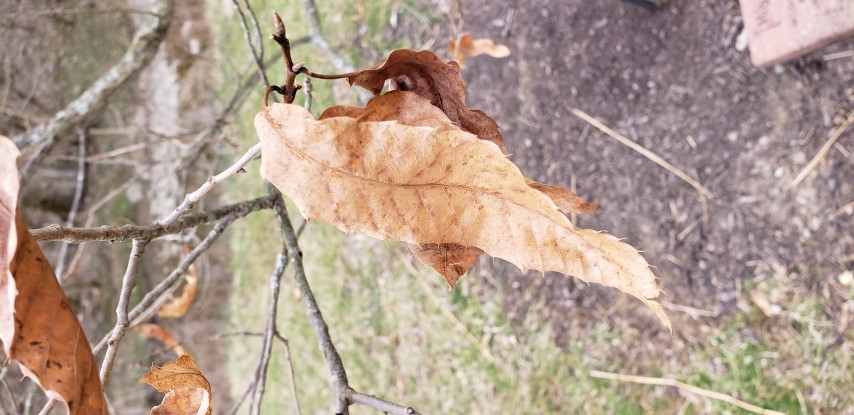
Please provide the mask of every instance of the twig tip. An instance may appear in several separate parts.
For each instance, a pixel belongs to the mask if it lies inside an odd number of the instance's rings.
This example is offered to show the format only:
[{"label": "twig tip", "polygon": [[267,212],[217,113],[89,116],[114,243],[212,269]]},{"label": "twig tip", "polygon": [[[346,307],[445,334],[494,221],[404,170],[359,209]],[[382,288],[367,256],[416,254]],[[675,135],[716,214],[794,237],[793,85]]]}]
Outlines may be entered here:
[{"label": "twig tip", "polygon": [[274,12],[274,29],[273,36],[276,37],[282,37],[282,38],[286,37],[286,30],[285,25],[278,13]]}]

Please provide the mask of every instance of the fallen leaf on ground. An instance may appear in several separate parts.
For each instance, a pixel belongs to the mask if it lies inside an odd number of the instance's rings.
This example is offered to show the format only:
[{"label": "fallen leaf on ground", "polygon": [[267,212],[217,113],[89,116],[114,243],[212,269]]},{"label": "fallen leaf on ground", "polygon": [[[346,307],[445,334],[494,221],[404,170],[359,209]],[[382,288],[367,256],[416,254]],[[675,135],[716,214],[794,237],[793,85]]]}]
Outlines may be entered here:
[{"label": "fallen leaf on ground", "polygon": [[466,32],[458,39],[453,37],[449,40],[448,47],[451,59],[457,61],[461,67],[465,68],[465,60],[466,54],[475,57],[484,54],[496,58],[506,57],[510,55],[510,51],[508,47],[504,45],[494,43],[491,39],[485,38],[474,40],[470,33]]},{"label": "fallen leaf on ground", "polygon": [[0,135],[0,222],[0,256],[2,267],[0,274],[0,335],[6,356],[19,362],[22,372],[40,386],[48,396],[66,404],[70,414],[108,414],[97,366],[85,335],[47,260],[17,210],[18,175],[15,160],[18,153],[13,143]]},{"label": "fallen leaf on ground", "polygon": [[169,362],[159,368],[153,365],[150,371],[140,379],[140,383],[146,383],[151,385],[161,392],[166,394],[160,405],[151,409],[151,415],[208,415],[212,413],[210,384],[190,356],[184,355],[174,362]]},{"label": "fallen leaf on ground", "polygon": [[[188,269],[185,285],[180,296],[172,299],[171,301],[163,305],[158,312],[158,317],[169,318],[180,318],[186,315],[197,293],[198,277],[195,264],[191,264]],[[183,248],[185,256],[189,254],[189,249],[185,244]]]},{"label": "fallen leaf on ground", "polygon": [[156,324],[141,324],[134,327],[132,329],[162,342],[167,347],[173,351],[178,356],[189,355],[189,353],[177,340],[171,332]]},{"label": "fallen leaf on ground", "polygon": [[[292,200],[306,218],[327,221],[344,231],[357,230],[380,239],[394,239],[417,245],[449,244],[480,249],[494,257],[503,258],[523,269],[563,272],[586,281],[615,287],[638,298],[650,307],[664,324],[670,328],[669,321],[659,303],[652,300],[660,294],[656,279],[645,260],[634,248],[605,233],[575,228],[550,197],[528,185],[528,181],[498,147],[456,127],[448,117],[436,115],[429,126],[412,126],[393,121],[365,121],[350,117],[328,117],[319,121],[300,106],[273,103],[256,116],[255,125],[263,145],[261,174]],[[401,114],[429,112],[430,101],[412,92],[396,91],[373,98],[364,113],[380,112]]]}]

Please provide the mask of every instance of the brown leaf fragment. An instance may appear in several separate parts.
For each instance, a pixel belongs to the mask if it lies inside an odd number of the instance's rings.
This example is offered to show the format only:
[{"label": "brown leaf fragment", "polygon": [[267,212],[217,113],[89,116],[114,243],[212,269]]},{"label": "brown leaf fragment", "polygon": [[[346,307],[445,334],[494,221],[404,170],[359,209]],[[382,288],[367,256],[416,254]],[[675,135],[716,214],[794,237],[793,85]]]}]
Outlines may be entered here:
[{"label": "brown leaf fragment", "polygon": [[587,202],[575,193],[559,186],[545,184],[534,181],[526,177],[526,183],[531,187],[547,195],[557,206],[561,211],[568,214],[571,213],[582,214],[592,212],[598,208],[598,204],[594,202]]},{"label": "brown leaf fragment", "polygon": [[[634,248],[606,234],[575,228],[547,195],[529,186],[519,170],[497,147],[453,126],[447,116],[438,120],[440,127],[410,126],[388,121],[372,122],[346,117],[329,118],[319,121],[300,106],[273,103],[255,117],[255,125],[262,142],[262,175],[293,201],[304,217],[328,222],[345,231],[358,230],[377,238],[398,240],[413,244],[453,244],[481,249],[492,256],[505,259],[523,269],[559,272],[575,276],[585,281],[612,286],[636,297],[649,306],[666,326],[671,327],[661,307],[654,299],[660,291],[648,264]],[[422,107],[431,105],[427,99],[413,96],[408,105]],[[399,108],[400,114],[424,108]]]},{"label": "brown leaf fragment", "polygon": [[431,51],[416,51],[405,49],[399,49],[392,52],[384,63],[376,67],[358,72],[348,78],[350,85],[357,85],[367,89],[375,95],[379,95],[386,80],[390,80],[391,85],[389,89],[413,92],[429,100],[431,104],[441,109],[454,125],[483,139],[494,143],[507,155],[506,146],[495,121],[481,111],[471,109],[465,106],[466,89],[457,62],[444,62]]},{"label": "brown leaf fragment", "polygon": [[155,387],[158,391],[166,394],[160,405],[151,409],[151,415],[208,415],[212,413],[210,384],[191,357],[183,354],[176,362],[169,362],[159,368],[153,365],[150,371],[140,379],[140,383],[147,383]]},{"label": "brown leaf fragment", "polygon": [[441,243],[443,244],[422,244],[424,245],[410,244],[409,247],[410,251],[414,257],[424,264],[431,267],[444,277],[448,284],[450,289],[455,288],[457,282],[462,275],[469,269],[475,265],[479,257],[483,254],[483,250],[473,247],[456,244]]},{"label": "brown leaf fragment", "polygon": [[376,97],[369,101],[365,108],[346,106],[333,106],[324,111],[318,119],[322,120],[337,117],[350,117],[362,122],[372,122],[395,121],[401,124],[412,126],[432,127],[441,130],[458,130],[454,125],[447,123],[447,118],[439,108],[431,105],[422,105],[425,99],[414,93],[402,91],[392,91]]},{"label": "brown leaf fragment", "polygon": [[453,60],[457,61],[462,69],[465,67],[465,60],[466,54],[475,57],[484,54],[496,58],[506,57],[510,55],[510,51],[508,47],[504,45],[494,43],[490,38],[474,39],[469,32],[465,32],[458,40],[455,36],[450,39],[448,44],[449,54]]},{"label": "brown leaf fragment", "polygon": [[20,213],[16,213],[16,206],[18,175],[15,162],[18,153],[13,143],[0,135],[0,237],[0,330],[0,335],[6,356],[19,362],[22,372],[40,386],[48,396],[66,404],[69,414],[108,414],[99,376],[98,368],[85,335],[46,258],[30,233]]},{"label": "brown leaf fragment", "polygon": [[132,328],[133,330],[138,331],[154,339],[161,341],[164,345],[170,349],[178,356],[189,355],[189,353],[177,340],[171,332],[156,324],[140,324]]}]

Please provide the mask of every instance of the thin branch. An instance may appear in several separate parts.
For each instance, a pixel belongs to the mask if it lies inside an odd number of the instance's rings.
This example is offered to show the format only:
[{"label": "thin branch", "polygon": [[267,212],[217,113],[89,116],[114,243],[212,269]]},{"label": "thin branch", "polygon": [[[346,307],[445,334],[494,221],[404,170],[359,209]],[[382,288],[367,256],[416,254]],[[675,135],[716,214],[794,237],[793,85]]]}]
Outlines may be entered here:
[{"label": "thin branch", "polygon": [[134,239],[128,265],[122,281],[122,286],[120,296],[116,310],[117,321],[107,343],[108,347],[106,354],[101,367],[100,376],[102,385],[106,385],[116,357],[119,345],[129,326],[130,321],[128,315],[129,304],[131,295],[135,286],[140,263],[146,247],[150,240],[144,239]]},{"label": "thin branch", "polygon": [[168,234],[175,234],[187,229],[193,228],[201,224],[213,222],[228,216],[236,215],[241,217],[258,210],[271,209],[275,203],[275,198],[269,195],[254,199],[225,206],[209,212],[198,212],[186,213],[175,220],[164,226],[156,222],[149,226],[127,225],[118,227],[112,226],[103,226],[92,228],[75,228],[58,225],[52,225],[31,231],[35,239],[40,242],[61,240],[69,243],[79,243],[89,241],[100,241],[119,242],[131,239],[155,239]]},{"label": "thin branch", "polygon": [[322,31],[317,8],[313,0],[301,0],[302,7],[307,18],[309,33],[312,42],[326,57],[339,72],[354,72],[355,68],[346,62],[346,60],[333,50],[324,36]]},{"label": "thin branch", "polygon": [[[75,192],[72,203],[66,222],[66,226],[70,227],[74,225],[74,221],[82,203],[87,177],[87,150],[88,128],[82,128],[78,133],[78,161]],[[55,275],[60,281],[64,280],[65,265],[67,258],[69,243],[66,242],[61,245],[55,270]]]},{"label": "thin branch", "polygon": [[[279,222],[281,233],[289,253],[290,260],[294,267],[294,278],[310,322],[318,339],[319,346],[326,361],[330,372],[332,386],[336,399],[335,414],[349,415],[349,407],[351,403],[349,397],[351,390],[348,383],[346,372],[339,354],[329,333],[329,329],[324,319],[308,282],[302,260],[302,251],[300,250],[296,234],[286,209],[276,209],[277,218]],[[265,185],[269,194],[280,195],[279,191],[266,181]]]},{"label": "thin branch", "polygon": [[654,385],[663,386],[670,386],[702,396],[731,404],[748,411],[759,414],[766,415],[785,415],[780,412],[765,409],[751,404],[722,393],[707,390],[672,379],[618,374],[593,370],[589,374],[591,377],[625,382]]},{"label": "thin branch", "polygon": [[22,183],[29,177],[30,170],[45,156],[47,155],[56,143],[56,136],[52,136],[47,139],[39,143],[34,151],[32,151],[33,155],[24,163],[19,172],[19,176]]},{"label": "thin branch", "polygon": [[127,80],[137,73],[151,61],[164,38],[173,14],[173,2],[169,0],[156,0],[151,9],[156,16],[146,21],[135,34],[133,41],[120,61],[96,81],[80,96],[54,115],[52,119],[15,138],[16,145],[22,149],[47,140],[58,135],[104,107],[111,96],[125,84]]},{"label": "thin branch", "polygon": [[613,130],[580,109],[570,107],[569,109],[574,115],[595,127],[609,136],[639,153],[655,163],[669,171],[695,188],[702,194],[708,198],[713,200],[713,194],[704,186],[698,181],[674,166],[656,154],[622,135]]},{"label": "thin branch", "polygon": [[215,186],[229,177],[243,170],[243,167],[260,154],[261,150],[261,144],[259,143],[251,147],[238,161],[228,168],[215,176],[209,177],[206,182],[193,192],[187,195],[182,203],[166,217],[158,221],[159,225],[167,226],[188,210],[211,190]]},{"label": "thin branch", "polygon": [[255,415],[261,415],[261,406],[265,390],[267,373],[272,353],[272,348],[277,327],[277,318],[278,302],[282,278],[288,262],[288,252],[286,246],[282,246],[280,253],[276,256],[276,265],[273,273],[270,278],[270,299],[268,307],[267,320],[263,340],[261,355],[255,375],[255,386],[253,395],[251,400],[249,413]]},{"label": "thin branch", "polygon": [[790,184],[791,189],[795,187],[803,181],[806,177],[818,164],[824,157],[833,145],[845,131],[849,125],[854,124],[854,113],[852,113],[834,132],[813,158],[801,171]]},{"label": "thin branch", "polygon": [[[143,298],[128,314],[131,325],[135,325],[156,312],[159,307],[159,303],[163,295],[176,286],[181,276],[185,274],[190,266],[195,262],[202,253],[206,252],[230,224],[241,217],[239,214],[233,213],[220,220],[208,234],[187,256],[182,259],[173,271],[162,281],[146,294]],[[93,349],[93,354],[97,354],[106,346],[109,339],[109,335],[103,338]]]},{"label": "thin branch", "polygon": [[[256,46],[255,42],[253,42],[252,37],[245,13],[237,0],[231,0],[239,16],[245,40],[250,50],[252,57],[256,64],[259,76],[263,81],[265,85],[270,85],[264,68],[263,57],[263,42],[261,42]],[[259,31],[254,12],[245,0],[244,1],[255,22],[256,30]]]},{"label": "thin branch", "polygon": [[290,348],[289,341],[282,336],[276,331],[275,337],[282,342],[285,349],[285,355],[291,388],[291,392],[296,410],[296,415],[302,415],[301,408],[299,401],[297,388]]},{"label": "thin branch", "polygon": [[50,398],[48,398],[48,401],[38,414],[41,415],[49,415],[52,410],[56,404],[57,400]]},{"label": "thin branch", "polygon": [[311,79],[306,77],[303,82],[304,103],[304,107],[307,111],[311,112],[312,103],[313,99]]},{"label": "thin branch", "polygon": [[386,401],[372,395],[362,394],[350,388],[350,401],[354,404],[358,404],[376,409],[387,414],[396,415],[420,415],[417,411],[411,407],[404,406]]}]

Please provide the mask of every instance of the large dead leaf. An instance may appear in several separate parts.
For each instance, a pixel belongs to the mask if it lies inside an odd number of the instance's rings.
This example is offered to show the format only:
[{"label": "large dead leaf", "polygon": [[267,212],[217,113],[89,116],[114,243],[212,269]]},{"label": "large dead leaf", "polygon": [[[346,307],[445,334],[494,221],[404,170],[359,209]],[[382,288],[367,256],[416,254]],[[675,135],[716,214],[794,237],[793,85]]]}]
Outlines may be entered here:
[{"label": "large dead leaf", "polygon": [[[481,249],[492,256],[505,259],[521,268],[561,272],[592,282],[615,287],[638,298],[652,308],[663,323],[669,327],[669,322],[660,305],[652,300],[660,294],[655,278],[646,262],[634,248],[604,233],[575,228],[548,195],[529,186],[519,170],[496,146],[455,127],[451,120],[437,114],[432,126],[411,126],[392,121],[375,122],[346,117],[335,117],[317,121],[306,110],[294,105],[274,104],[255,116],[255,125],[263,145],[261,174],[296,203],[304,217],[329,222],[345,231],[358,230],[381,239],[396,239],[412,244],[453,244]],[[375,98],[367,105],[365,113],[395,110],[404,117],[410,112],[420,113],[429,110],[429,100],[408,92],[393,92]]]},{"label": "large dead leaf", "polygon": [[390,80],[391,85],[390,90],[399,90],[413,92],[427,99],[435,106],[441,109],[453,123],[463,130],[474,134],[480,138],[495,143],[504,153],[508,153],[503,139],[494,120],[479,110],[474,110],[465,106],[465,85],[462,79],[459,66],[456,62],[445,62],[429,51],[414,51],[406,49],[399,49],[392,52],[384,63],[376,67],[358,72],[348,78],[349,84],[360,86],[369,90],[375,95],[379,95],[386,80]]},{"label": "large dead leaf", "polygon": [[96,364],[87,339],[49,264],[28,229],[20,214],[16,214],[16,205],[18,178],[15,161],[17,151],[12,143],[4,137],[0,137],[0,216],[0,256],[3,260],[0,280],[0,335],[6,356],[19,362],[22,372],[42,387],[48,396],[66,404],[70,414],[108,414]]},{"label": "large dead leaf", "polygon": [[465,66],[465,60],[466,54],[475,57],[484,54],[496,58],[506,57],[510,55],[510,51],[508,47],[504,45],[494,43],[491,39],[485,38],[474,40],[470,33],[466,32],[459,39],[452,37],[448,43],[449,54],[452,60],[456,60],[463,69]]},{"label": "large dead leaf", "polygon": [[150,371],[140,379],[140,383],[147,383],[156,388],[159,392],[166,393],[160,405],[151,409],[151,415],[208,415],[212,413],[210,384],[191,357],[183,354],[177,361],[167,363],[160,368],[153,365]]},{"label": "large dead leaf", "polygon": [[[420,105],[423,99],[415,94],[394,91],[372,101],[364,108],[345,106],[332,106],[321,114],[320,120],[336,117],[349,117],[365,122],[395,121],[403,125],[432,127],[442,130],[457,130],[453,125],[448,125],[440,110],[434,106]],[[410,244],[409,248],[412,254],[423,263],[432,267],[444,277],[452,290],[463,274],[474,265],[483,251],[477,248],[455,244]],[[526,178],[526,184],[548,195],[564,213],[586,213],[596,209],[599,205],[586,202],[574,193],[558,186],[542,184]]]}]

